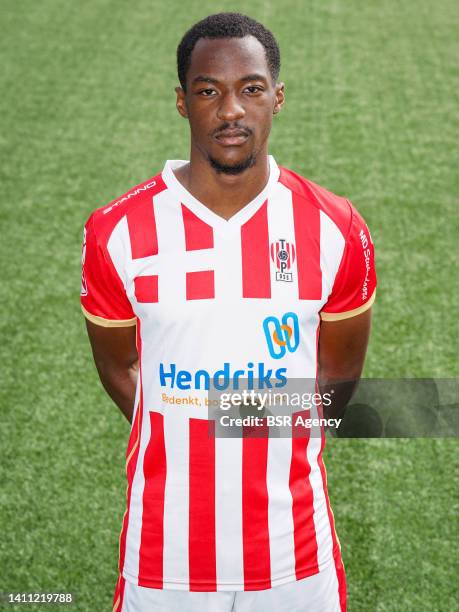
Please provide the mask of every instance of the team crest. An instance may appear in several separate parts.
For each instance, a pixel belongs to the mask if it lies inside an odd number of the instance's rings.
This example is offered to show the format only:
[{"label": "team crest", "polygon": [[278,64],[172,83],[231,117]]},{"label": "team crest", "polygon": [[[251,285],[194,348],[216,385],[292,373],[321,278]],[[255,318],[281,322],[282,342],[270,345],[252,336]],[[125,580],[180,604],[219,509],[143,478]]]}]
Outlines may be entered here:
[{"label": "team crest", "polygon": [[272,243],[270,247],[271,260],[276,264],[276,280],[281,281],[292,282],[293,278],[293,274],[290,270],[295,260],[295,246],[284,239],[278,239],[277,241]]}]

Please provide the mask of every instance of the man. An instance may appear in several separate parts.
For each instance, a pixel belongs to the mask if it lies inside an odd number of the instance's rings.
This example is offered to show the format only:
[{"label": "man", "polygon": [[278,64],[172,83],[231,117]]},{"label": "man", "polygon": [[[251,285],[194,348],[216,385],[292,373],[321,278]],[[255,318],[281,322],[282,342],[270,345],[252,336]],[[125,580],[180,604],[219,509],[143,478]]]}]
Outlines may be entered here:
[{"label": "man", "polygon": [[[178,113],[189,121],[191,136],[190,161],[167,161],[164,170],[109,205],[95,211],[86,224],[83,257],[82,304],[97,369],[106,390],[132,424],[127,451],[127,507],[121,531],[119,573],[114,602],[115,612],[160,610],[272,611],[332,611],[345,609],[345,576],[326,488],[326,476],[322,458],[324,434],[281,437],[257,436],[221,437],[209,435],[208,390],[237,388],[240,380],[258,381],[259,389],[282,389],[288,379],[357,380],[361,374],[370,330],[370,312],[376,285],[372,240],[364,222],[350,202],[278,165],[267,151],[272,119],[284,105],[284,84],[278,81],[280,53],[273,35],[260,24],[237,13],[221,13],[198,22],[184,36],[177,51],[180,86],[176,88]],[[320,415],[321,407],[310,409],[311,417]]]}]

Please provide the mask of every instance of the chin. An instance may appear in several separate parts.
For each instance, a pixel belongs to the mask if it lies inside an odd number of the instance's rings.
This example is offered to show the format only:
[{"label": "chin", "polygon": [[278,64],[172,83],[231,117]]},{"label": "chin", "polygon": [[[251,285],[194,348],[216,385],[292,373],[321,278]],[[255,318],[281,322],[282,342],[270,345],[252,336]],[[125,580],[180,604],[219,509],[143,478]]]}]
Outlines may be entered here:
[{"label": "chin", "polygon": [[220,173],[231,175],[235,175],[243,173],[246,170],[254,166],[257,158],[252,154],[236,160],[232,159],[221,160],[209,154],[208,157],[208,161],[213,169]]}]

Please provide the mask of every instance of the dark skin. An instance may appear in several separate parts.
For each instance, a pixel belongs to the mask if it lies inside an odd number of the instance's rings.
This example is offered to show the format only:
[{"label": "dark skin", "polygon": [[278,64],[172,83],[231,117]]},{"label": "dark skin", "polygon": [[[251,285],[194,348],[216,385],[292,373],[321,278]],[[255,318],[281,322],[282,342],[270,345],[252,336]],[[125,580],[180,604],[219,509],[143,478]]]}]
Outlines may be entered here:
[{"label": "dark skin", "polygon": [[[221,39],[200,39],[193,50],[187,77],[186,92],[180,87],[176,87],[178,113],[189,121],[191,138],[190,161],[176,171],[177,178],[193,196],[223,218],[229,219],[261,192],[269,179],[268,142],[273,117],[281,110],[285,100],[284,84],[273,82],[266,59],[264,49],[257,39],[250,36],[243,38]],[[329,413],[330,416],[339,416],[354,390],[362,371],[371,328],[371,309],[359,315],[339,321],[323,321],[320,328],[319,343],[319,383],[323,393],[337,381],[352,381],[341,388],[339,400]],[[132,419],[138,370],[135,327],[102,327],[86,321],[94,358],[103,386],[130,423]],[[217,169],[211,164],[211,158],[221,167],[231,168],[243,164],[250,157],[251,165],[238,174],[230,174]]]},{"label": "dark skin", "polygon": [[92,349],[94,359],[101,382],[108,394],[119,408],[128,421],[131,422],[133,413],[138,370],[138,356],[136,344],[136,327],[104,327],[93,323],[86,319],[86,326]]},{"label": "dark skin", "polygon": [[[217,214],[228,219],[261,192],[269,179],[268,154],[268,141],[273,118],[281,109],[284,102],[284,84],[273,82],[266,60],[264,48],[256,38],[249,36],[244,38],[220,39],[215,40],[203,39],[198,41],[193,51],[191,64],[187,74],[186,94],[180,86],[176,88],[178,113],[189,121],[191,134],[190,163],[181,167],[175,174],[187,190]],[[237,176],[214,171],[209,165],[208,155],[229,166],[238,164],[252,154],[255,158],[255,164]],[[230,145],[221,130],[226,126],[226,130],[240,130],[239,142]]]}]

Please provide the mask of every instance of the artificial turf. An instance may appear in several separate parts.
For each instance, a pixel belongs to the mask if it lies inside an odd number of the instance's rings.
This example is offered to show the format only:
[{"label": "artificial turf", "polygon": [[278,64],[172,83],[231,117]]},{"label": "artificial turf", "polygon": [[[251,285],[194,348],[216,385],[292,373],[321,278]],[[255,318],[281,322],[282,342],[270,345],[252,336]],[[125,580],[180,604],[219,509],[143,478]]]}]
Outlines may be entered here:
[{"label": "artificial turf", "polygon": [[[2,279],[1,344],[0,591],[75,592],[74,610],[94,612],[110,610],[116,575],[118,537],[125,500],[124,454],[129,427],[102,390],[92,362],[79,305],[80,249],[83,225],[90,212],[161,170],[165,159],[187,158],[188,126],[175,112],[175,48],[182,33],[196,20],[217,10],[240,10],[264,22],[278,38],[282,53],[281,79],[286,83],[287,105],[275,121],[270,148],[278,162],[352,200],[367,221],[376,245],[379,285],[365,375],[369,377],[458,377],[457,203],[458,51],[458,12],[454,0],[359,1],[283,2],[249,0],[245,2],[80,0],[76,2],[2,0],[0,125],[2,202],[0,206]],[[457,440],[332,440],[326,449],[329,486],[348,577],[349,611],[449,611],[457,608]],[[7,609],[39,609],[38,606],[3,606]]]}]

